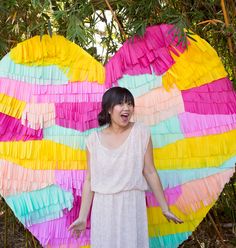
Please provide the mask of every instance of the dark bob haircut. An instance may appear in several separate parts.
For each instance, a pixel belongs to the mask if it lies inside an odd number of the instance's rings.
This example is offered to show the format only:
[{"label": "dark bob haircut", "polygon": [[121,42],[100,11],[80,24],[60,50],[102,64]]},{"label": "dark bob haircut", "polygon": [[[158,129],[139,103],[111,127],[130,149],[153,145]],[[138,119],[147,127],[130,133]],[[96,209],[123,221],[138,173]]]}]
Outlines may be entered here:
[{"label": "dark bob haircut", "polygon": [[100,113],[98,115],[98,120],[99,126],[102,126],[106,124],[110,124],[111,123],[111,119],[108,111],[113,109],[114,106],[118,104],[124,103],[128,103],[133,105],[133,107],[135,106],[133,94],[132,96],[131,92],[127,89],[122,87],[118,87],[117,85],[117,87],[113,87],[107,90],[104,94],[102,98],[102,109]]}]

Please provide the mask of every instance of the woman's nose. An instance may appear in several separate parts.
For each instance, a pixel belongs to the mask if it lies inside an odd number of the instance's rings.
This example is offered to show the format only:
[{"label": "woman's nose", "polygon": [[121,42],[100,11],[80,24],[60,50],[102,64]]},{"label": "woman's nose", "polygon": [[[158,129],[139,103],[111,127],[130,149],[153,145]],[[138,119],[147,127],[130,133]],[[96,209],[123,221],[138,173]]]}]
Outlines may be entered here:
[{"label": "woman's nose", "polygon": [[126,110],[130,109],[131,105],[127,103],[124,103],[123,105],[123,109]]}]

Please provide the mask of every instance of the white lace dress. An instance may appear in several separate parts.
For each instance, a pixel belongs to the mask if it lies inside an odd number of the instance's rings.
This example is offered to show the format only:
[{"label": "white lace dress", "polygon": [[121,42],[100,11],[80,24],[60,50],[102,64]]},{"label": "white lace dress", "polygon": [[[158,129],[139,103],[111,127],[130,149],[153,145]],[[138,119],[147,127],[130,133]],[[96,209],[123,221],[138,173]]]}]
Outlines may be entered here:
[{"label": "white lace dress", "polygon": [[147,183],[142,173],[144,162],[144,156],[150,136],[150,130],[143,123],[135,122],[128,136],[123,144],[116,149],[108,149],[101,144],[99,137],[99,133],[95,132],[89,135],[86,143],[90,154],[91,180],[91,189],[95,192],[93,201],[91,217],[91,248],[149,248],[148,236],[147,215],[146,209],[145,192],[148,188]]}]

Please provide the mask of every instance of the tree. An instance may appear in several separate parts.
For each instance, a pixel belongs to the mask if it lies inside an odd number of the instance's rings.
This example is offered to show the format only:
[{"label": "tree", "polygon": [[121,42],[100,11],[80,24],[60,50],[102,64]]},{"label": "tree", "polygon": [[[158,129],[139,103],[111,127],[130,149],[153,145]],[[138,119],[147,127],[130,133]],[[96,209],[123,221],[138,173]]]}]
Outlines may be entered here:
[{"label": "tree", "polygon": [[[205,39],[215,48],[222,59],[231,79],[235,81],[236,75],[236,50],[235,46],[236,42],[236,6],[234,0],[221,1],[217,0],[203,1],[183,0],[108,0],[34,0],[4,0],[0,2],[0,9],[2,14],[0,18],[0,26],[1,30],[0,39],[0,58],[19,42],[37,34],[54,33],[61,34],[82,47],[99,60],[105,63],[109,58],[127,38],[137,34],[142,35],[147,26],[162,23],[170,23],[175,24],[178,29],[178,35],[181,39],[185,39],[190,30],[198,34]],[[106,52],[103,56],[99,55],[96,46],[96,42],[97,37],[101,38],[100,45],[104,48]],[[113,12],[111,21],[109,22],[107,12],[111,8]],[[99,30],[97,23],[104,23],[105,30]]]}]

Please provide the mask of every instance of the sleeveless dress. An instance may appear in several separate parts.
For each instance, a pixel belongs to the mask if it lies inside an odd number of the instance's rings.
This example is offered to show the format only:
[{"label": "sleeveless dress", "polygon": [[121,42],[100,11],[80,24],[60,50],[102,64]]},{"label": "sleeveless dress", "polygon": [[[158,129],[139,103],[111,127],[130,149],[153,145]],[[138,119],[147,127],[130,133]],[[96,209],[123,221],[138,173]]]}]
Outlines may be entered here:
[{"label": "sleeveless dress", "polygon": [[121,146],[115,149],[111,149],[107,148],[101,144],[98,131],[91,133],[87,139],[86,144],[90,154],[91,186],[91,190],[94,191],[94,195],[91,216],[91,248],[148,248],[149,246],[147,217],[145,196],[145,192],[148,188],[147,183],[142,173],[144,162],[144,157],[150,136],[150,131],[143,123],[135,122],[128,136]]}]

